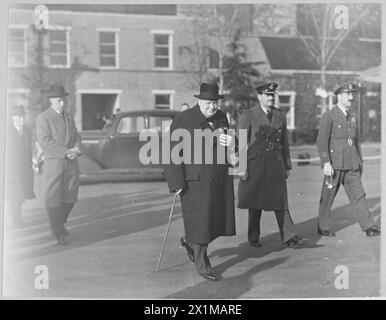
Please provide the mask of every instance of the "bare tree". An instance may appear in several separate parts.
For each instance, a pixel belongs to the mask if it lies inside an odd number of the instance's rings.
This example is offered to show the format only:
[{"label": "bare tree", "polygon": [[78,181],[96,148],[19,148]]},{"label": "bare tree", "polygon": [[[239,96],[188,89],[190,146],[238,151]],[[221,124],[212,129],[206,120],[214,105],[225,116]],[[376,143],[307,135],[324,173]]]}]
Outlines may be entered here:
[{"label": "bare tree", "polygon": [[297,31],[297,34],[304,44],[311,55],[315,60],[320,68],[320,78],[322,89],[326,89],[326,70],[333,56],[350,33],[369,12],[368,7],[363,7],[364,10],[361,11],[350,24],[350,28],[343,28],[340,30],[334,27],[336,16],[334,12],[336,5],[332,4],[319,4],[315,5],[311,4],[307,6],[307,10],[312,22],[312,30],[306,28],[304,33]]},{"label": "bare tree", "polygon": [[222,91],[224,86],[224,66],[223,62],[227,52],[227,46],[232,40],[234,34],[239,26],[237,26],[237,19],[239,15],[239,9],[240,5],[181,5],[180,12],[191,19],[191,27],[189,32],[192,40],[191,44],[181,48],[190,55],[190,67],[195,76],[195,82],[201,82],[209,77],[208,59],[209,53],[211,48],[216,50],[218,54],[218,62],[219,64],[217,74],[220,91]]}]

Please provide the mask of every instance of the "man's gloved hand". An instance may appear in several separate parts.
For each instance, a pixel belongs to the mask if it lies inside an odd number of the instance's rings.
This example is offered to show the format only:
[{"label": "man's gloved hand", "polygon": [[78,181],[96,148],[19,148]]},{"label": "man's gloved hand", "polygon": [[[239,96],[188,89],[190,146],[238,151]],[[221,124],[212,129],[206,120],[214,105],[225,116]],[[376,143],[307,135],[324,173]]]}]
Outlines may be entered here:
[{"label": "man's gloved hand", "polygon": [[330,162],[326,162],[328,163],[325,163],[323,168],[324,174],[324,175],[329,176],[333,176],[334,172],[334,170]]}]

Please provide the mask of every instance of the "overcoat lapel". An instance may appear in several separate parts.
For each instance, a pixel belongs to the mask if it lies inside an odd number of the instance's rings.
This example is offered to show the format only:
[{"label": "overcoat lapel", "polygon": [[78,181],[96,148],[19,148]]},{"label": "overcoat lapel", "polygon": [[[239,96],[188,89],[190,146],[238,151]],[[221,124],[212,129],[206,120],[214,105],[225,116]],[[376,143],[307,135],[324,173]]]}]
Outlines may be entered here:
[{"label": "overcoat lapel", "polygon": [[273,109],[273,114],[271,124],[270,132],[268,136],[268,137],[272,135],[274,133],[281,128],[282,128],[283,124],[282,114],[277,110]]},{"label": "overcoat lapel", "polygon": [[65,146],[67,146],[69,142],[70,138],[70,135],[71,131],[69,127],[69,123],[68,114],[67,112],[63,112],[64,117],[65,129]]}]

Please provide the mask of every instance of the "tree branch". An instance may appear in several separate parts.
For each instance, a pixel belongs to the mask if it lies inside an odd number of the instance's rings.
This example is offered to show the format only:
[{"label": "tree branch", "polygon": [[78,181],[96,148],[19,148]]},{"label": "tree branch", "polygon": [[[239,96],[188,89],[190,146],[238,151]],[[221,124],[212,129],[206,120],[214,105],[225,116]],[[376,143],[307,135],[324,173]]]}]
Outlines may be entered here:
[{"label": "tree branch", "polygon": [[365,16],[369,13],[369,12],[368,8],[367,10],[363,11],[357,19],[355,20],[354,21],[351,26],[351,29],[344,29],[339,33],[337,42],[333,44],[333,45],[327,55],[325,61],[325,63],[326,67],[332,57],[335,53],[339,47],[340,45],[350,32],[351,30],[355,28],[360,21]]},{"label": "tree branch", "polygon": [[308,50],[309,52],[319,65],[320,65],[320,58],[317,53],[315,53],[314,49],[313,49],[308,41],[308,39],[304,36],[298,32],[297,33],[298,37],[300,38]]}]

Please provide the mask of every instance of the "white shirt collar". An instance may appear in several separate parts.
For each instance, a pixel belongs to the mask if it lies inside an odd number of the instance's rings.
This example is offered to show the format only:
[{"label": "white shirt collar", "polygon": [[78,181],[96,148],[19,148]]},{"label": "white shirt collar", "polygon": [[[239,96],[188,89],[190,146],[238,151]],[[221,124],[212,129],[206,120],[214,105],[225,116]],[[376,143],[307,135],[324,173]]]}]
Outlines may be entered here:
[{"label": "white shirt collar", "polygon": [[54,108],[52,105],[51,107],[54,111],[60,115],[64,112],[60,110],[58,110],[60,109]]},{"label": "white shirt collar", "polygon": [[267,114],[268,110],[271,110],[271,107],[265,108],[261,105],[260,104],[260,108]]},{"label": "white shirt collar", "polygon": [[344,114],[345,115],[347,116],[347,108],[343,107],[338,104],[337,105],[337,106]]}]

